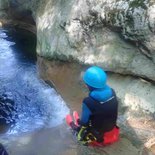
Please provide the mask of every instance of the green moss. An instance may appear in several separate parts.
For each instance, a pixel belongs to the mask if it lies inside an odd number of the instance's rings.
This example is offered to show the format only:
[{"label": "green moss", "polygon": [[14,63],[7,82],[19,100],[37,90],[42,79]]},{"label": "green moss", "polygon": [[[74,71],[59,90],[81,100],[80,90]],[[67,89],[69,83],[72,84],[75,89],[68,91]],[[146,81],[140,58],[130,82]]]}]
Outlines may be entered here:
[{"label": "green moss", "polygon": [[145,3],[144,4],[144,0],[135,0],[129,3],[129,7],[132,8],[142,7],[143,9],[147,9],[147,7]]}]

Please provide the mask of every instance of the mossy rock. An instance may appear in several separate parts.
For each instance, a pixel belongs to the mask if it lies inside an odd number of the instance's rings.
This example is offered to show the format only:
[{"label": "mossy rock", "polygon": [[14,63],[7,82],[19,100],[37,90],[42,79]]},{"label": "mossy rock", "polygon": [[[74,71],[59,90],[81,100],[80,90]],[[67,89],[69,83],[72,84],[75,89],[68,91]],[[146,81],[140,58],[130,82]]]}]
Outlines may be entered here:
[{"label": "mossy rock", "polygon": [[129,7],[134,9],[135,8],[141,7],[146,10],[147,8],[147,7],[144,0],[133,0],[135,1],[131,1],[129,4]]}]

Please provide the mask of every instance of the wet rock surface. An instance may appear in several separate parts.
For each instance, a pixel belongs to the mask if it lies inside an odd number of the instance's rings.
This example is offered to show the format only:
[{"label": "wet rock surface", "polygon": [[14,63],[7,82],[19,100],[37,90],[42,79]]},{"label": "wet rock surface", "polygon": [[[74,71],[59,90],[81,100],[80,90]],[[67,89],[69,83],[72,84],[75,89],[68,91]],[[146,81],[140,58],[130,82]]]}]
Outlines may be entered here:
[{"label": "wet rock surface", "polygon": [[[108,155],[117,154],[123,154],[121,155],[127,154],[142,155],[142,153],[151,154],[151,145],[144,145],[154,137],[155,133],[154,111],[155,109],[153,101],[154,101],[154,86],[150,87],[150,83],[142,79],[125,76],[118,75],[109,73],[108,75],[109,79],[108,78],[108,83],[111,87],[115,89],[119,102],[119,111],[118,124],[121,129],[121,137],[120,141],[116,144],[112,145],[112,146],[101,149],[93,149],[98,152],[93,153],[87,149],[82,150],[84,155],[85,150],[89,154],[110,154]],[[46,81],[53,83],[57,89],[57,90],[68,104],[71,110],[72,111],[76,109],[80,112],[82,99],[86,96],[88,92],[81,79],[83,72],[87,67],[74,63],[69,63],[57,61],[52,62],[42,58],[38,57],[38,67],[40,71],[40,76]],[[153,92],[152,96],[150,92]]]},{"label": "wet rock surface", "polygon": [[50,129],[42,129],[34,133],[22,135],[22,136],[11,139],[13,138],[9,137],[11,142],[8,146],[8,152],[12,155],[28,155],[32,154],[37,155],[44,155],[42,154],[51,155],[101,155],[99,154],[108,155],[115,155],[113,154],[119,155],[123,155],[126,153],[129,155],[141,155],[142,148],[138,147],[135,147],[130,140],[123,135],[121,134],[119,142],[115,143],[115,144],[100,148],[95,148],[91,147],[83,146],[77,143],[75,139],[73,137],[70,131],[64,123],[63,125]]},{"label": "wet rock surface", "polygon": [[[46,81],[53,81],[54,85],[70,106],[73,104],[76,107],[77,103],[81,103],[83,98],[87,95],[88,92],[82,80],[82,75],[87,66],[83,66],[76,63],[65,62],[61,61],[50,61],[41,57],[38,57],[38,64],[40,71],[40,76]],[[124,111],[127,110],[140,110],[144,112],[152,113],[152,115],[154,115],[155,109],[154,101],[155,87],[153,84],[148,81],[144,79],[128,76],[123,76],[119,74],[108,73],[108,82],[110,86],[114,88],[116,92],[121,105],[122,106],[124,107]]]}]

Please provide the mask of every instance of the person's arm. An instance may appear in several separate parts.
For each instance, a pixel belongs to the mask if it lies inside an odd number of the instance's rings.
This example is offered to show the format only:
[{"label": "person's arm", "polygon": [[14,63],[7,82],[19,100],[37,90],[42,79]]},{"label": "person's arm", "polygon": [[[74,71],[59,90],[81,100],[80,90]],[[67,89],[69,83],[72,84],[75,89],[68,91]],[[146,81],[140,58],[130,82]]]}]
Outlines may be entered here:
[{"label": "person's arm", "polygon": [[82,103],[82,110],[80,122],[80,125],[85,126],[87,126],[89,122],[90,115],[92,114],[90,110],[85,103]]}]

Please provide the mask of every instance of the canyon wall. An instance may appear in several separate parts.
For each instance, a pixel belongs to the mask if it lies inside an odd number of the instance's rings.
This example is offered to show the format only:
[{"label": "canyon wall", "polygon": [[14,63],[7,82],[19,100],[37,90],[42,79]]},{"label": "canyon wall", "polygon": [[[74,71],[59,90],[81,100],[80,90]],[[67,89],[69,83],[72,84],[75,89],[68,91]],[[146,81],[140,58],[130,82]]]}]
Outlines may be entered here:
[{"label": "canyon wall", "polygon": [[[155,53],[154,49],[155,43],[154,33],[155,29],[155,2],[152,0],[129,0],[111,0],[107,1],[103,0],[70,0],[66,1],[60,0],[45,0],[44,2],[40,0],[26,1],[28,0],[10,0],[9,3],[10,11],[10,18],[13,17],[18,20],[22,18],[31,16],[36,23],[37,35],[37,54],[42,57],[49,59],[52,61],[60,61],[63,63],[75,63],[86,66],[95,65],[101,66],[105,70],[108,72],[114,73],[113,77],[119,75],[121,80],[115,80],[113,81],[119,84],[114,86],[115,89],[122,86],[121,92],[118,88],[118,96],[124,104],[133,105],[133,104],[154,114],[155,109],[154,98],[155,66]],[[66,80],[60,78],[54,83],[56,87],[64,80],[66,84],[68,77],[66,76]],[[126,89],[130,83],[135,86],[131,88],[134,93],[129,93],[129,89]],[[128,101],[121,95],[122,91],[127,94],[124,96],[128,96]],[[2,0],[0,1],[2,7],[9,5],[4,5]],[[59,76],[52,71],[53,76]],[[66,93],[61,90],[62,96]],[[40,66],[44,65],[42,63],[38,63]],[[54,77],[48,80],[53,81]],[[68,98],[71,94],[68,91]],[[123,84],[119,81],[124,81],[124,84]],[[144,100],[141,99],[144,94]],[[143,86],[143,82],[147,84]],[[73,91],[69,87],[68,90]],[[76,77],[74,81],[76,84]],[[74,87],[78,89],[77,85]],[[134,87],[138,84],[137,88]],[[128,76],[131,80],[128,80]],[[146,94],[148,94],[148,100]]]}]

